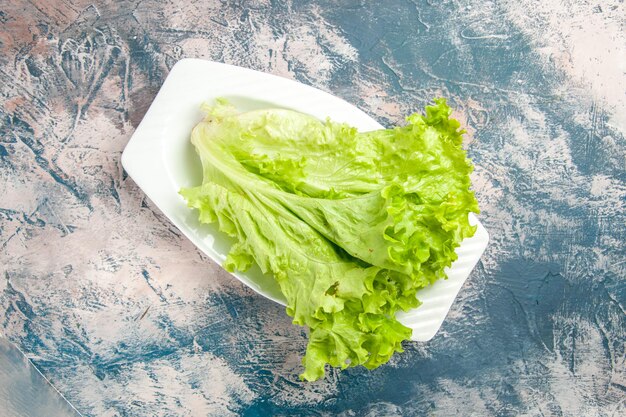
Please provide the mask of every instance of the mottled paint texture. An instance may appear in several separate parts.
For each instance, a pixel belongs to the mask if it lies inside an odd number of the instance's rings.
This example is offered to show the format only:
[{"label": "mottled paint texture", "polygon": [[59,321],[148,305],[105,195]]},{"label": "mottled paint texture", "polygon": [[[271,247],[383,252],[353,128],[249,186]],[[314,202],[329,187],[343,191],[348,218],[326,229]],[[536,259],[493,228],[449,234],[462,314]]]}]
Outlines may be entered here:
[{"label": "mottled paint texture", "polygon": [[[0,331],[17,344],[79,411],[88,416],[242,415],[336,415],[617,416],[626,414],[626,244],[626,104],[624,6],[622,1],[512,0],[498,1],[387,1],[382,7],[366,1],[269,1],[243,2],[152,0],[126,1],[0,1]],[[384,123],[397,123],[437,95],[448,97],[468,131],[466,146],[477,167],[472,177],[482,210],[481,220],[491,233],[491,244],[462,291],[439,334],[429,343],[407,343],[406,351],[378,370],[351,369],[310,385],[297,380],[307,335],[291,323],[281,307],[257,296],[198,252],[162,215],[123,172],[119,156],[173,64],[182,57],[205,58],[270,72],[322,88],[350,101]]]}]

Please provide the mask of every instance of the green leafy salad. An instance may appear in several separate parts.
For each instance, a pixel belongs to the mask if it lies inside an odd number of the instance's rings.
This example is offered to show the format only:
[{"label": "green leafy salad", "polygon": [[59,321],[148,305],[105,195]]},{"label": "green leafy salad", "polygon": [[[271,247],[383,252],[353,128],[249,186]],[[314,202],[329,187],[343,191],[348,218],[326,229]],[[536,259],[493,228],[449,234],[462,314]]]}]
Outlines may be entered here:
[{"label": "green leafy salad", "polygon": [[463,239],[472,236],[476,230],[468,221],[469,212],[478,213],[478,205],[470,186],[471,164],[461,146],[463,132],[458,121],[450,118],[451,110],[444,99],[437,99],[424,115],[410,114],[406,126],[361,133],[351,126],[284,109],[271,109],[240,112],[223,100],[203,107],[207,117],[193,129],[191,140],[202,162],[203,180],[201,185],[179,191],[191,207],[197,209],[201,223],[218,223],[220,231],[236,239],[223,266],[229,271],[245,271],[255,263],[265,272],[273,275],[287,301],[286,311],[296,325],[309,327],[309,338],[300,378],[311,381],[324,377],[326,364],[343,369],[359,365],[372,369],[386,363],[395,352],[402,352],[402,342],[410,338],[412,332],[395,318],[396,312],[419,307],[418,291],[446,276],[444,270],[457,258],[455,250]]}]

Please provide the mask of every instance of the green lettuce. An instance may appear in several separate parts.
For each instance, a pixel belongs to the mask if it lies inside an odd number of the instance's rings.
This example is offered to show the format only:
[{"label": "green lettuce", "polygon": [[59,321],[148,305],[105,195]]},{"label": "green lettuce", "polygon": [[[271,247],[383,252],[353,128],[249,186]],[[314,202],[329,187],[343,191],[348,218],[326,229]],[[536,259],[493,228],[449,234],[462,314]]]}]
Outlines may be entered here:
[{"label": "green lettuce", "polygon": [[190,207],[197,209],[201,223],[218,223],[220,230],[236,240],[223,266],[229,271],[244,271],[257,263],[263,272],[273,274],[287,301],[286,311],[295,324],[308,327],[310,331],[301,378],[311,381],[324,377],[326,364],[343,369],[359,365],[371,369],[387,362],[394,352],[402,352],[402,342],[411,337],[411,330],[395,320],[396,312],[418,307],[417,291],[446,276],[444,270],[456,259],[455,248],[476,230],[468,221],[469,212],[478,212],[478,206],[470,185],[471,164],[461,146],[463,132],[458,121],[450,118],[451,111],[444,99],[437,99],[434,106],[426,106],[426,115],[410,114],[405,126],[362,133],[350,126],[283,109],[259,110],[241,113],[224,101],[202,106],[207,117],[193,129],[191,140],[202,162],[203,180],[201,185],[179,191]]}]

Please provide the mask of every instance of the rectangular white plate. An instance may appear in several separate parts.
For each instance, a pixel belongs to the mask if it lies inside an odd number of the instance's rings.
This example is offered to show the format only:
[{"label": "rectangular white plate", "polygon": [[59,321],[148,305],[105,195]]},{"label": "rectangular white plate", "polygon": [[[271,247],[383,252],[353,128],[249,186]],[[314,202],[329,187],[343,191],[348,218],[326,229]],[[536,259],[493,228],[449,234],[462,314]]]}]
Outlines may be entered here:
[{"label": "rectangular white plate", "polygon": [[[239,67],[196,59],[183,59],[174,66],[149,109],[123,152],[122,163],[125,170],[152,201],[186,237],[215,262],[222,265],[232,242],[213,225],[200,224],[197,219],[198,213],[188,207],[178,192],[183,187],[201,185],[202,178],[200,162],[190,142],[190,131],[204,117],[199,110],[201,103],[223,96],[242,111],[265,108],[278,107],[293,109],[323,119],[329,117],[335,121],[348,123],[362,131],[381,129],[381,125],[362,111],[341,99],[309,86],[287,79]],[[488,243],[488,233],[473,215],[470,220],[479,226],[475,236],[465,240],[457,250],[459,257],[448,271],[448,279],[437,283],[419,293],[419,299],[424,303],[418,308],[398,316],[401,322],[413,329],[412,340],[423,341],[431,339],[438,331],[461,287],[478,261]],[[244,273],[238,272],[233,275],[258,293],[283,305],[286,301],[271,276],[264,276],[258,267]]]}]

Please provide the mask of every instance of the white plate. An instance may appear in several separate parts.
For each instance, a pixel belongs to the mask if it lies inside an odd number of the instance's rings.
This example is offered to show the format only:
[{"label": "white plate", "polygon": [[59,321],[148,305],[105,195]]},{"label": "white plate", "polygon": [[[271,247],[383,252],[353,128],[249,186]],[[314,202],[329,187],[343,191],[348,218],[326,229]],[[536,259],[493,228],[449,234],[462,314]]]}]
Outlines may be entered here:
[{"label": "white plate", "polygon": [[[200,162],[189,140],[191,130],[203,117],[199,109],[202,102],[224,97],[243,111],[273,107],[287,108],[310,114],[321,119],[329,117],[336,121],[349,123],[362,131],[380,129],[381,125],[356,107],[327,93],[291,80],[235,66],[195,59],[183,59],[174,66],[149,109],[123,152],[122,163],[125,170],[152,201],[184,235],[209,257],[221,266],[232,242],[213,225],[199,224],[196,210],[189,209],[178,192],[180,188],[199,185],[202,179]],[[448,271],[448,280],[438,282],[418,294],[423,304],[417,309],[398,315],[401,322],[414,330],[412,340],[423,341],[431,339],[439,329],[461,287],[478,261],[488,243],[488,234],[473,215],[470,220],[479,226],[474,237],[465,240],[457,251],[459,258]],[[263,275],[258,267],[244,273],[238,272],[232,275],[261,295],[284,305],[286,301],[271,276]]]}]

